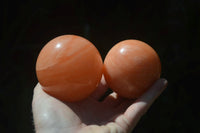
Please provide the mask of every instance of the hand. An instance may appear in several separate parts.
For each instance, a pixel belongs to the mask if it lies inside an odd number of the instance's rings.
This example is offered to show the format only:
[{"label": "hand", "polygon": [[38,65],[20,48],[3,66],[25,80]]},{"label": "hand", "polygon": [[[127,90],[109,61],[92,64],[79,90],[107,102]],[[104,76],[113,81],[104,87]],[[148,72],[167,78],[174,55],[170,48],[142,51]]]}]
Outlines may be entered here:
[{"label": "hand", "polygon": [[101,82],[97,89],[91,96],[84,100],[79,102],[71,103],[65,103],[60,101],[44,92],[40,84],[38,83],[34,90],[34,94],[32,104],[33,114],[35,129],[37,133],[127,133],[132,131],[141,117],[148,109],[154,101],[161,93],[167,85],[167,81],[164,79],[160,79],[144,94],[139,98],[135,100],[130,100],[119,97],[116,93],[113,92],[102,101],[100,102],[99,100],[105,93],[107,89],[107,86],[104,79],[102,78]]}]

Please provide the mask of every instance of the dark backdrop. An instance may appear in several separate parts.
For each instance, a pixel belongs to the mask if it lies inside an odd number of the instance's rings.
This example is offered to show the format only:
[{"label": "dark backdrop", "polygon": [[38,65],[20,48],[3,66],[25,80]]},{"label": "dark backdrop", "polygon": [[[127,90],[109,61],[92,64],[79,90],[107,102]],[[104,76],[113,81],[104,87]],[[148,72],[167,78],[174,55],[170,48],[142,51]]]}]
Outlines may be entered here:
[{"label": "dark backdrop", "polygon": [[39,52],[44,45],[50,40],[57,36],[65,34],[74,34],[82,36],[93,42],[100,52],[103,59],[111,47],[116,43],[125,39],[136,39],[144,41],[152,46],[159,54],[162,64],[162,76],[168,79],[169,83],[168,87],[138,124],[133,133],[186,133],[190,132],[195,133],[200,132],[199,120],[200,116],[199,105],[199,83],[200,65],[199,61],[200,39],[200,2],[197,0],[157,0],[100,0],[91,2],[86,0],[58,0],[54,1],[50,0],[27,0],[13,1],[5,0],[1,2],[0,13],[1,28],[0,43],[0,83],[0,133],[9,132],[26,133],[33,132],[33,127],[31,109],[31,104],[33,89],[37,82],[35,71],[35,63]]}]

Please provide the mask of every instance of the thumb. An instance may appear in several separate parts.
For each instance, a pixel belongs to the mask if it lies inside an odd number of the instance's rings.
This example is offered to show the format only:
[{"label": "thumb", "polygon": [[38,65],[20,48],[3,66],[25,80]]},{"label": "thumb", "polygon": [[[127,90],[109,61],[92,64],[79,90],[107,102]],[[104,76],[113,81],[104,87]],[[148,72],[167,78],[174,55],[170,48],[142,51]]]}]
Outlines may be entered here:
[{"label": "thumb", "polygon": [[65,130],[69,127],[73,127],[75,123],[76,125],[80,124],[80,120],[74,112],[65,104],[59,100],[49,95],[42,90],[42,86],[38,83],[34,89],[34,93],[32,103],[33,118],[36,132],[47,132],[49,133],[62,132],[60,131],[67,132],[63,130]]}]

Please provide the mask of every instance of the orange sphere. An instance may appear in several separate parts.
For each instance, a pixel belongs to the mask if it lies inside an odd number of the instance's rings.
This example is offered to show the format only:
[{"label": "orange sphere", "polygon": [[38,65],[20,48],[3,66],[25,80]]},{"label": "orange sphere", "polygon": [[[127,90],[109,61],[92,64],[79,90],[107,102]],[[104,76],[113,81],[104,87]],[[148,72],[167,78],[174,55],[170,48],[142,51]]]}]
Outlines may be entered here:
[{"label": "orange sphere", "polygon": [[143,94],[156,80],[160,78],[161,70],[161,65],[159,57],[152,47],[151,47],[147,44],[141,41],[135,40],[127,40],[120,42],[113,47],[108,53],[104,61],[104,75],[107,82],[110,88],[121,96],[127,98],[137,98]]},{"label": "orange sphere", "polygon": [[45,92],[63,101],[69,101],[67,102],[77,101],[81,100],[87,97],[93,92],[100,81],[102,74],[103,64],[102,59],[98,51],[94,45],[89,41],[81,37],[73,35],[64,35],[56,38],[47,43],[41,51],[38,57],[36,64],[36,71],[37,77]]}]

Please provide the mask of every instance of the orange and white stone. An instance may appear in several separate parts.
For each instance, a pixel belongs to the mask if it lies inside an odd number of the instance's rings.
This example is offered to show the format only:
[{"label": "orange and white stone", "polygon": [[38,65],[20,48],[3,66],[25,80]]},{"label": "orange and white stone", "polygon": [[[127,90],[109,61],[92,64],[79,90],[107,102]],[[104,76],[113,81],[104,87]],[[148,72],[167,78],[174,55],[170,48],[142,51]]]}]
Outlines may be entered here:
[{"label": "orange and white stone", "polygon": [[94,45],[89,41],[79,36],[73,35],[64,35],[56,38],[47,43],[43,48],[40,53],[37,60],[36,65],[36,71],[37,77],[45,92],[63,101],[67,101],[69,102],[82,100],[86,98],[93,92],[100,81],[102,74],[102,70],[103,66],[102,59],[98,51]]},{"label": "orange and white stone", "polygon": [[161,70],[161,65],[160,60],[155,50],[147,44],[141,41],[135,40],[126,40],[121,42],[120,42],[113,47],[108,53],[104,61],[104,74],[106,81],[110,88],[121,96],[127,98],[137,98],[143,94],[156,80],[160,78]]}]

